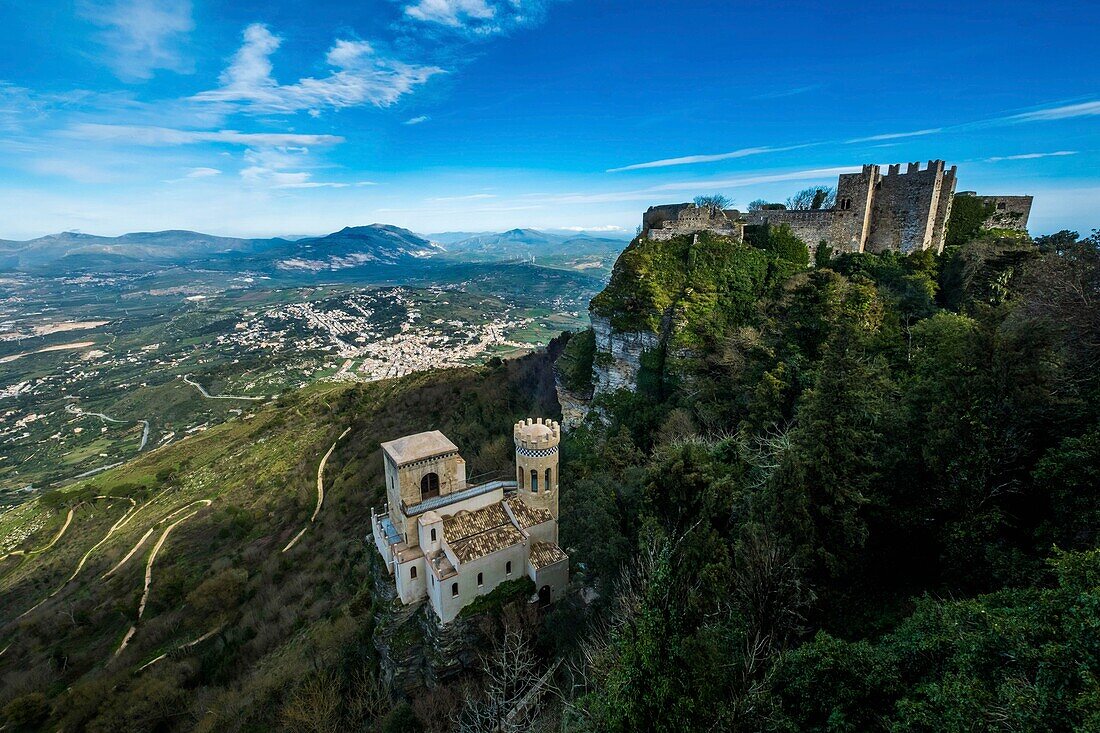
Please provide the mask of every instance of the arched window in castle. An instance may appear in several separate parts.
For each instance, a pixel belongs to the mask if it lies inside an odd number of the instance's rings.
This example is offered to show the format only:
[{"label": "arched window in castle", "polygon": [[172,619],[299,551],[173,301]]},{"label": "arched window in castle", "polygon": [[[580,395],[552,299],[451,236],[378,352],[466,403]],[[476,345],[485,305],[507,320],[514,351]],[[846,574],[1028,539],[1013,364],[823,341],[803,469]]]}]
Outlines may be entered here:
[{"label": "arched window in castle", "polygon": [[435,528],[430,529],[430,540],[434,543],[437,539],[437,532]]},{"label": "arched window in castle", "polygon": [[423,476],[421,480],[421,499],[425,500],[429,498],[438,497],[440,494],[440,483],[438,474],[432,472]]},{"label": "arched window in castle", "polygon": [[544,491],[549,492],[552,487],[552,469],[548,467],[545,472],[545,478]]},{"label": "arched window in castle", "polygon": [[451,590],[452,597],[457,597],[459,594],[459,590],[458,583],[452,583]]},{"label": "arched window in castle", "polygon": [[416,566],[411,566],[410,569],[410,579],[415,580],[417,577],[417,570]]},{"label": "arched window in castle", "polygon": [[511,575],[512,571],[512,563],[511,561],[507,561],[505,571],[506,569],[506,575]]},{"label": "arched window in castle", "polygon": [[538,476],[538,472],[536,469],[532,469],[530,473],[531,475],[531,484],[530,488],[532,493],[538,493],[538,484],[539,480]]},{"label": "arched window in castle", "polygon": [[524,480],[524,469],[521,467],[517,467],[517,481],[519,489],[523,489],[525,481]]},{"label": "arched window in castle", "polygon": [[477,583],[478,587],[482,587],[484,583],[483,578],[483,573],[479,572],[477,576]]}]

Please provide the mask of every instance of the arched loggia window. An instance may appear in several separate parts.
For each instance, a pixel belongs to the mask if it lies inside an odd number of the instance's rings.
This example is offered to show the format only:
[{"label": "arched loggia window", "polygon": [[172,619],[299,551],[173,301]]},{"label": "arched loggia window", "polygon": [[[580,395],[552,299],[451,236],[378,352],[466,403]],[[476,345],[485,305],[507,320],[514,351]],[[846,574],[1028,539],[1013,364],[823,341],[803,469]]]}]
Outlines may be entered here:
[{"label": "arched loggia window", "polygon": [[549,492],[553,486],[552,481],[552,469],[548,467],[545,472],[545,478],[544,491]]},{"label": "arched loggia window", "polygon": [[531,484],[530,488],[532,493],[537,493],[539,480],[538,472],[536,469],[532,469],[530,473],[531,473]]},{"label": "arched loggia window", "polygon": [[440,496],[440,482],[438,474],[431,472],[423,476],[421,480],[421,501]]}]

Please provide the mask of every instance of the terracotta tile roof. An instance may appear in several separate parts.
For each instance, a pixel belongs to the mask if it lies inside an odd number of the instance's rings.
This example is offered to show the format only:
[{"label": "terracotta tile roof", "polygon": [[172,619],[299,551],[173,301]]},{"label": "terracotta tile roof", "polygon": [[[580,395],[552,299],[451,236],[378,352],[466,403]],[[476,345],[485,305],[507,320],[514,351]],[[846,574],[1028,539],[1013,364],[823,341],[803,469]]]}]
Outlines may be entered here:
[{"label": "terracotta tile roof", "polygon": [[530,507],[520,499],[510,499],[505,501],[514,516],[522,529],[526,529],[530,527],[550,521],[554,518],[548,510]]},{"label": "terracotta tile roof", "polygon": [[555,543],[541,542],[534,542],[531,547],[530,554],[530,563],[536,570],[541,569],[562,560],[566,560],[568,556]]},{"label": "terracotta tile roof", "polygon": [[444,536],[451,545],[473,535],[504,525],[513,526],[502,505],[498,502],[474,511],[464,510],[444,519]]},{"label": "terracotta tile roof", "polygon": [[467,562],[490,554],[514,545],[521,544],[524,540],[523,535],[510,523],[478,533],[455,543],[450,543],[450,547],[461,562]]}]

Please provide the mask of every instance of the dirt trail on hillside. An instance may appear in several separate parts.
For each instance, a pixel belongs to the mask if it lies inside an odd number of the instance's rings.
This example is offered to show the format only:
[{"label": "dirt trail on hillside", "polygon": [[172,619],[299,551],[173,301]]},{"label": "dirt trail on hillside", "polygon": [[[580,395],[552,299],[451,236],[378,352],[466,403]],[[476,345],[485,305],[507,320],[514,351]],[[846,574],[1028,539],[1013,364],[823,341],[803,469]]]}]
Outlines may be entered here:
[{"label": "dirt trail on hillside", "polygon": [[[114,654],[116,658],[126,647],[136,631],[141,620],[148,600],[152,577],[153,564],[157,556],[173,529],[197,514],[201,509],[197,509],[182,517],[166,527],[151,552],[146,564],[144,587],[138,610],[137,620],[124,637],[119,647]],[[157,523],[160,524],[188,509],[198,504],[208,506],[212,504],[212,500],[204,499],[193,502],[176,510]]]},{"label": "dirt trail on hillside", "polygon": [[[22,613],[17,619],[24,617],[58,594],[77,576],[92,553],[101,546],[136,513],[137,505],[135,500],[128,497],[123,497],[130,502],[131,506],[121,518],[114,523],[101,540],[94,545],[82,556],[72,574],[51,593],[36,604]],[[98,496],[95,499],[112,499],[118,497]]]},{"label": "dirt trail on hillside", "polygon": [[70,508],[65,521],[62,527],[56,536],[46,545],[38,549],[29,551],[17,550],[8,553],[0,557],[0,563],[10,557],[19,556],[31,557],[42,553],[53,547],[56,543],[65,533],[73,519],[75,508]]},{"label": "dirt trail on hillside", "polygon": [[308,524],[282,549],[283,554],[292,548],[316,520],[322,507],[324,499],[323,472],[329,458],[339,442],[349,433],[351,428],[349,426],[337,439],[323,457],[318,467],[316,484],[317,490],[317,501],[315,510]]},{"label": "dirt trail on hillside", "polygon": [[215,635],[225,628],[225,624],[221,624],[216,628],[189,642],[183,644],[168,652],[162,654],[146,663],[137,669],[138,673],[142,671],[156,663],[168,657],[170,653],[181,651],[195,646]]}]

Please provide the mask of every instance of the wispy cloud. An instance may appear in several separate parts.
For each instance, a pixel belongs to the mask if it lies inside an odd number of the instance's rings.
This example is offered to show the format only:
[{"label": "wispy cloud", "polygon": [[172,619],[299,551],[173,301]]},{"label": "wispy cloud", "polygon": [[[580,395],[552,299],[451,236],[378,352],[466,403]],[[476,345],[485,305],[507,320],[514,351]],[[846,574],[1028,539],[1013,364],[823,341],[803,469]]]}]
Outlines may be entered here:
[{"label": "wispy cloud", "polygon": [[1024,122],[1057,120],[1100,115],[1100,100],[1083,102],[1043,108],[1009,116],[1000,119],[1007,122]]},{"label": "wispy cloud", "polygon": [[874,142],[922,136],[936,134],[944,131],[945,128],[937,127],[905,132],[886,133],[865,137],[850,139],[845,142],[851,144],[869,142]]},{"label": "wispy cloud", "polygon": [[270,56],[281,46],[282,39],[274,34],[264,24],[251,24],[244,32],[242,45],[220,78],[221,87],[194,95],[193,100],[240,105],[246,111],[265,113],[292,113],[305,110],[316,116],[325,108],[336,109],[366,105],[388,107],[436,74],[446,73],[440,67],[409,64],[379,56],[366,41],[338,40],[326,56],[326,62],[333,70],[328,76],[321,78],[304,77],[294,84],[282,85],[275,80]]},{"label": "wispy cloud", "polygon": [[411,126],[418,125],[428,121],[431,117],[424,115],[420,115],[407,120],[402,124]]},{"label": "wispy cloud", "polygon": [[597,193],[573,193],[557,194],[537,193],[527,194],[524,198],[539,201],[542,205],[597,204],[652,201],[671,193],[691,192],[695,193],[753,186],[769,183],[796,181],[824,181],[834,178],[839,174],[857,171],[859,166],[837,166],[776,173],[747,175],[735,177],[704,179],[672,182],[640,189]]},{"label": "wispy cloud", "polygon": [[637,170],[669,167],[721,161],[746,157],[755,155],[793,150],[808,147],[808,145],[799,145],[783,147],[755,147],[745,148],[730,152],[717,154],[691,155],[652,161],[608,169],[606,172],[610,173]]},{"label": "wispy cloud", "polygon": [[103,30],[96,34],[96,39],[107,48],[101,59],[124,81],[149,80],[157,70],[163,69],[181,73],[189,73],[194,69],[191,60],[184,54],[183,45],[194,26],[191,0],[87,0],[80,5],[82,15]]},{"label": "wispy cloud", "polygon": [[162,127],[115,125],[92,123],[77,123],[64,130],[62,134],[70,138],[102,142],[110,142],[146,146],[171,146],[201,143],[221,143],[234,145],[280,147],[287,146],[329,146],[345,142],[341,136],[288,133],[244,133],[232,130],[182,130]]},{"label": "wispy cloud", "polygon": [[752,99],[762,100],[783,98],[807,93],[822,88],[823,84],[812,84],[810,85],[764,92],[753,96]]},{"label": "wispy cloud", "polygon": [[476,194],[448,197],[438,197],[427,199],[427,201],[434,202],[444,202],[467,201],[481,200],[497,198],[497,196],[493,194],[480,193],[482,194]]},{"label": "wispy cloud", "polygon": [[478,23],[490,20],[496,15],[496,9],[484,0],[420,0],[416,3],[405,7],[404,11],[407,16],[417,20],[436,23],[452,27],[460,27],[468,23]]},{"label": "wispy cloud", "polygon": [[187,178],[191,179],[206,178],[218,176],[223,172],[218,169],[207,167],[196,167],[189,170],[185,176]]},{"label": "wispy cloud", "polygon": [[990,163],[1004,161],[1026,160],[1053,157],[1059,157],[1075,155],[1079,152],[1064,150],[1063,151],[1045,152],[1037,152],[1004,156],[998,156],[987,158],[986,161]]},{"label": "wispy cloud", "polygon": [[492,35],[506,32],[519,26],[532,24],[542,19],[547,0],[416,0],[404,6],[404,15],[410,19],[476,35]]}]

